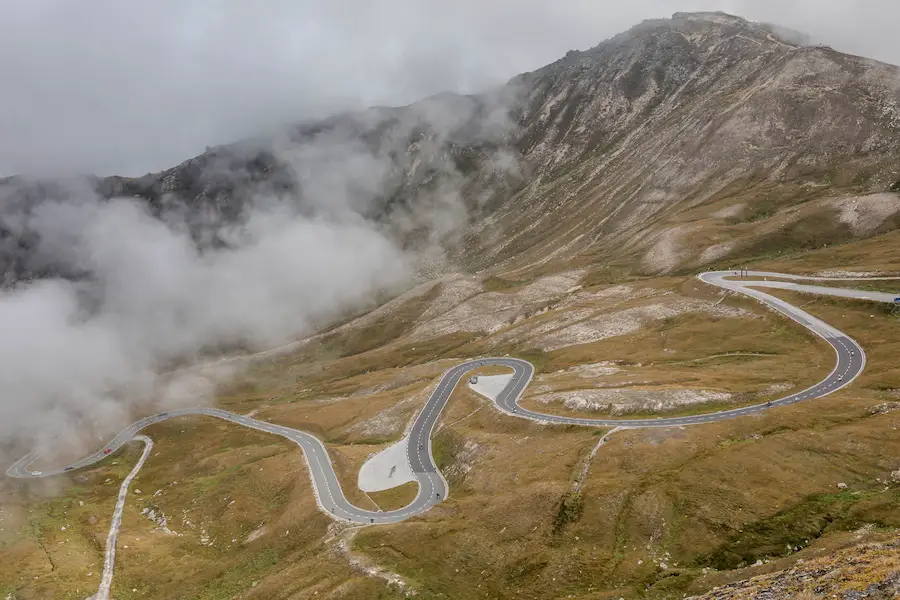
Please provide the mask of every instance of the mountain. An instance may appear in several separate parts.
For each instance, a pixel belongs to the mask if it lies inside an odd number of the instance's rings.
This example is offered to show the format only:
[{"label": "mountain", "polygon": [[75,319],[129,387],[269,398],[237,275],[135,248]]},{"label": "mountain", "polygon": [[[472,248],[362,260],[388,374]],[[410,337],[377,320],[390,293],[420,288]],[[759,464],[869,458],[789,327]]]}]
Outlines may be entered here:
[{"label": "mountain", "polygon": [[[8,284],[27,276],[97,277],[68,260],[70,220],[60,218],[47,228],[45,207],[131,196],[173,227],[186,226],[199,250],[232,245],[236,228],[258,209],[289,210],[315,221],[365,225],[327,248],[350,248],[338,263],[320,259],[321,245],[278,245],[258,260],[238,262],[222,281],[193,269],[153,273],[183,252],[144,253],[143,237],[133,238],[140,260],[115,260],[110,298],[92,293],[91,285],[31,287],[53,301],[54,287],[75,288],[80,310],[55,321],[40,310],[12,310],[8,367],[36,355],[31,369],[8,368],[16,409],[28,405],[35,419],[10,418],[9,431],[40,427],[40,440],[70,460],[62,444],[80,434],[90,450],[139,416],[201,403],[304,430],[324,440],[343,493],[360,508],[400,509],[416,495],[415,483],[366,494],[359,486],[359,470],[370,457],[403,441],[442,375],[466,358],[512,355],[536,366],[521,402],[530,409],[574,416],[682,416],[745,407],[799,392],[834,373],[834,351],[828,342],[759,303],[702,283],[690,271],[745,262],[758,270],[853,277],[900,274],[900,133],[898,68],[811,45],[803,34],[718,13],[681,14],[650,22],[479,95],[442,94],[402,107],[380,107],[286,128],[280,135],[216,147],[167,171],[137,178],[91,177],[76,181],[0,180],[0,268]],[[891,304],[767,289],[856,339],[865,351],[865,370],[852,384],[824,397],[700,426],[600,429],[518,420],[493,409],[480,390],[461,384],[443,409],[430,446],[450,489],[449,499],[420,516],[390,526],[360,527],[333,521],[320,510],[301,451],[268,435],[190,416],[147,428],[155,446],[127,498],[112,592],[116,597],[292,598],[734,598],[893,598],[898,589],[900,506],[900,365],[900,311]],[[7,477],[0,506],[0,590],[24,600],[82,594],[96,587],[119,482],[139,459],[140,448],[131,443],[109,461],[65,475],[51,488]],[[238,356],[164,374],[146,402],[119,404],[120,356],[146,347],[166,360],[153,372],[237,349],[228,342],[273,323],[295,342],[238,361]],[[371,254],[353,241],[374,228],[425,259],[423,281],[384,303],[367,281],[347,304],[327,285],[331,270],[351,282],[400,254]],[[129,333],[108,370],[97,369],[92,341],[106,339],[97,319],[86,319],[87,338],[55,334],[97,305],[106,321]],[[229,334],[202,346],[161,344],[191,332],[194,323]],[[15,391],[31,377],[67,401],[41,404]],[[273,306],[311,317],[299,334],[288,318],[256,321]],[[896,281],[836,282],[872,290],[897,292]],[[302,289],[261,286],[252,271]],[[504,371],[490,365],[472,374],[489,377]],[[34,306],[8,293],[13,308]],[[40,323],[33,328],[15,326],[23,317]],[[297,273],[307,261],[321,268]]]},{"label": "mountain", "polygon": [[[796,226],[796,220],[770,228],[734,222],[754,220],[825,197],[884,191],[898,176],[900,78],[896,67],[818,47],[802,47],[776,35],[771,27],[720,14],[676,14],[671,20],[649,21],[586,52],[572,52],[560,61],[516,79],[529,93],[521,113],[523,132],[519,142],[524,158],[537,172],[527,188],[496,215],[504,230],[503,243],[486,246],[482,265],[507,260],[516,266],[547,260],[556,253],[609,261],[635,259],[634,264],[651,271],[667,271],[683,266],[696,266],[761,246],[785,247],[796,241],[776,230]],[[844,235],[839,217],[822,229],[826,239]],[[800,209],[798,219],[808,218]]]},{"label": "mountain", "polygon": [[[454,269],[551,269],[553,263],[597,263],[648,273],[672,272],[745,257],[848,240],[897,227],[898,199],[887,190],[900,178],[900,74],[897,67],[807,44],[802,34],[720,13],[677,13],[670,19],[647,21],[586,51],[570,51],[564,58],[475,97],[443,94],[401,108],[380,107],[289,128],[276,139],[258,139],[214,148],[167,171],[136,178],[91,178],[89,184],[101,197],[138,196],[158,215],[172,211],[186,218],[198,245],[228,243],[220,234],[221,222],[235,223],[258,198],[285,198],[302,215],[353,211],[377,223],[408,248],[437,243],[449,251]],[[55,265],[36,263],[29,253],[36,243],[25,216],[43,197],[66,197],[66,188],[51,184],[36,185],[13,178],[0,183],[2,206],[19,206],[18,219],[0,219],[0,268],[9,280],[57,269]]]}]

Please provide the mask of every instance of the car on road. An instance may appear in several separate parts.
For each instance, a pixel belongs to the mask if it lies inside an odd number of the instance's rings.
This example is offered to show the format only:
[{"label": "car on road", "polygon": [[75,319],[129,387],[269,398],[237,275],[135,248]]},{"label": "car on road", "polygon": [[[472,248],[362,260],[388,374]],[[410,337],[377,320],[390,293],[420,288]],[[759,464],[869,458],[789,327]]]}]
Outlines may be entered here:
[{"label": "car on road", "polygon": [[104,448],[103,454],[108,454],[112,451],[111,450],[110,448],[106,448],[105,450]]},{"label": "car on road", "polygon": [[838,381],[841,381],[843,377],[843,375],[839,375],[838,377]]},{"label": "car on road", "polygon": [[66,471],[70,471],[74,469],[74,467],[70,466],[67,467],[63,470]]},{"label": "car on road", "polygon": [[42,472],[40,471],[34,471],[33,470],[32,475],[42,475]]},{"label": "car on road", "polygon": [[900,297],[895,297],[893,301],[895,303],[900,303]]}]

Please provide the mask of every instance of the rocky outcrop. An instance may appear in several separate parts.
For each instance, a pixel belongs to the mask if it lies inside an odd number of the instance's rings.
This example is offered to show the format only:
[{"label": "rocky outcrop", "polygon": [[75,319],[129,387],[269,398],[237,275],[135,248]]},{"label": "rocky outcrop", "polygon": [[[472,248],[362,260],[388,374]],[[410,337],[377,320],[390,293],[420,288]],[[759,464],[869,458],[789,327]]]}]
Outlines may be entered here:
[{"label": "rocky outcrop", "polygon": [[[797,46],[768,27],[717,13],[677,14],[672,20],[648,21],[586,52],[573,52],[555,63],[514,80],[528,91],[522,114],[521,152],[536,177],[515,201],[504,206],[489,227],[502,223],[506,234],[500,243],[485,244],[481,263],[537,264],[563,246],[567,257],[580,254],[607,261],[645,255],[660,237],[670,234],[690,240],[698,208],[731,198],[753,205],[771,201],[773,211],[841,190],[886,191],[900,167],[900,78],[896,67],[818,47]],[[673,261],[651,261],[650,271],[669,271],[688,260],[671,241]]]},{"label": "rocky outcrop", "polygon": [[832,598],[846,600],[885,600],[900,597],[900,547],[897,539],[883,543],[868,543],[843,549],[829,555],[806,560],[800,560],[791,568],[759,576],[717,588],[701,596],[692,597],[691,600],[727,600],[760,599],[770,600],[818,598]]}]

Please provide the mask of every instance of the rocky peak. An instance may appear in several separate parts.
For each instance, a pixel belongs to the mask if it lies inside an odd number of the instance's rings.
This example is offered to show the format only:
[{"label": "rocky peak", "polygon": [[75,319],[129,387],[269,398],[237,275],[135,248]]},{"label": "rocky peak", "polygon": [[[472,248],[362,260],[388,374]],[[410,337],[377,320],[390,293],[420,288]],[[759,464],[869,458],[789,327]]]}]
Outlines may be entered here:
[{"label": "rocky peak", "polygon": [[[667,260],[648,260],[651,270],[667,270],[684,261],[689,243],[683,236],[693,228],[683,225],[661,226],[700,204],[716,202],[723,190],[751,190],[759,184],[771,188],[766,197],[776,197],[793,182],[811,185],[809,195],[789,194],[793,203],[837,190],[852,181],[863,182],[854,192],[883,191],[896,177],[898,166],[900,76],[896,67],[820,47],[804,46],[804,35],[720,13],[678,13],[672,19],[649,20],[584,52],[573,52],[557,62],[513,80],[527,93],[520,117],[523,132],[518,145],[535,178],[508,215],[505,243],[482,255],[484,265],[496,264],[502,255],[515,256],[515,264],[540,263],[562,248],[566,257],[581,254],[595,259],[622,260],[629,254],[667,255]],[[722,243],[697,259],[701,263],[738,247],[723,230]],[[652,232],[663,236],[659,253],[652,250]],[[533,241],[548,238],[547,246]]]},{"label": "rocky peak", "polygon": [[[686,99],[695,94],[709,93],[721,80],[752,76],[754,70],[797,50],[796,46],[783,42],[764,26],[722,13],[678,13],[671,19],[649,20],[584,52],[571,52],[559,61],[513,80],[528,90],[529,95],[520,121],[525,122],[524,150],[538,152],[537,162],[551,167],[564,164],[614,140],[678,95]],[[543,133],[548,126],[552,129],[551,141],[565,140],[565,147],[556,147],[551,157],[540,143],[549,141]]]}]

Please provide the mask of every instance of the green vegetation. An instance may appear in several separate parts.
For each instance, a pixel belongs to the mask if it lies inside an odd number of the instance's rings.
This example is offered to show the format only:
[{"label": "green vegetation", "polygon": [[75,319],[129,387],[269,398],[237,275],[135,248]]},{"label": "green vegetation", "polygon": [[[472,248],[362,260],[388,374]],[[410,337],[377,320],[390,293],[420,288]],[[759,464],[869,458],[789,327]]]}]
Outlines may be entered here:
[{"label": "green vegetation", "polygon": [[774,231],[757,237],[755,241],[741,251],[737,256],[761,258],[781,255],[799,251],[816,249],[847,242],[853,239],[853,235],[849,225],[843,224],[836,225],[837,220],[832,211],[822,209],[812,214],[779,228]]},{"label": "green vegetation", "polygon": [[534,367],[536,373],[541,373],[547,371],[550,360],[548,353],[541,349],[537,348],[529,348],[512,352],[511,355],[515,357],[530,362]]},{"label": "green vegetation", "polygon": [[560,534],[568,524],[575,522],[582,517],[584,509],[584,504],[580,493],[576,492],[570,492],[563,496],[558,505],[552,528],[554,534]]},{"label": "green vegetation", "polygon": [[454,461],[459,451],[463,448],[465,441],[462,436],[452,429],[445,428],[432,438],[432,454],[439,469],[443,470],[449,467]]},{"label": "green vegetation", "polygon": [[775,199],[771,196],[767,196],[763,198],[755,200],[751,202],[751,208],[739,222],[746,222],[753,223],[765,220],[775,215],[780,206],[780,202]]},{"label": "green vegetation", "polygon": [[695,564],[702,567],[707,566],[721,570],[732,569],[753,563],[758,560],[788,555],[807,546],[813,541],[830,532],[852,530],[864,525],[895,528],[900,526],[900,489],[892,488],[883,492],[867,491],[863,492],[855,491],[813,495],[793,506],[770,517],[744,525],[741,531],[716,549],[697,558]]},{"label": "green vegetation", "polygon": [[854,282],[848,282],[847,287],[863,290],[890,293],[896,294],[900,298],[900,280],[888,281],[856,282],[856,285],[849,285]]},{"label": "green vegetation", "polygon": [[506,279],[496,276],[490,276],[482,282],[484,290],[491,292],[511,292],[523,287],[529,283],[529,281],[511,280]]}]

